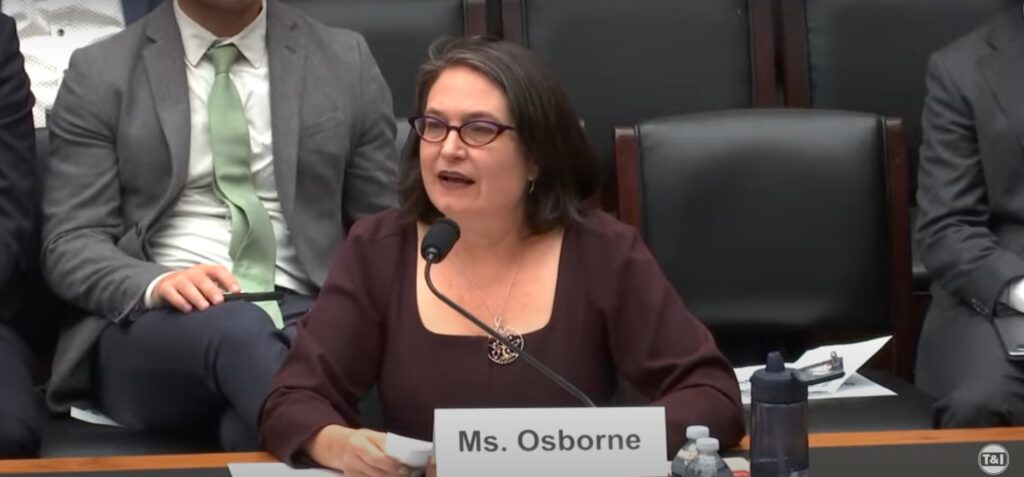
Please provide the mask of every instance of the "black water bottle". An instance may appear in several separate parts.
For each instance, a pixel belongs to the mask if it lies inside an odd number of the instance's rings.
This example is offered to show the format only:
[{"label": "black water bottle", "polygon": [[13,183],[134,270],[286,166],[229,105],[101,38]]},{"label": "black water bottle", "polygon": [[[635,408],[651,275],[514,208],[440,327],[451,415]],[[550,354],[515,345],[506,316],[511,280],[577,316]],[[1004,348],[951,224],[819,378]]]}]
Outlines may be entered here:
[{"label": "black water bottle", "polygon": [[829,381],[844,376],[842,370],[810,375],[786,367],[780,352],[773,352],[768,355],[766,367],[755,372],[751,379],[751,423],[750,460],[752,477],[807,477],[809,473],[808,419],[808,385]]}]

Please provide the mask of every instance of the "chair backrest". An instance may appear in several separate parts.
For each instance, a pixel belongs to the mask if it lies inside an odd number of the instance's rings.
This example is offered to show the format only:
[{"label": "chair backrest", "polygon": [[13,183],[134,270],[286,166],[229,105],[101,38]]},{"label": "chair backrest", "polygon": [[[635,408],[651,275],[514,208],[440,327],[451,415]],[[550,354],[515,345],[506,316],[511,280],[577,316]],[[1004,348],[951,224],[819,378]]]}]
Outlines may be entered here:
[{"label": "chair backrest", "polygon": [[351,29],[358,32],[364,36],[391,90],[396,116],[412,116],[414,109],[414,88],[419,66],[426,58],[428,47],[434,40],[443,37],[458,37],[484,34],[486,30],[486,15],[485,0],[284,0],[289,4],[329,26]]},{"label": "chair backrest", "polygon": [[1019,4],[1019,0],[780,0],[784,89],[788,106],[860,111],[904,119],[910,151],[912,179],[921,138],[920,117],[925,94],[925,74],[929,55],[969,32],[1002,9]]},{"label": "chair backrest", "polygon": [[613,127],[623,124],[633,124],[645,118],[719,109],[777,105],[771,0],[502,0],[503,38],[522,43],[545,59],[565,86],[601,158],[607,186],[612,172]]},{"label": "chair backrest", "polygon": [[906,317],[910,299],[908,197],[905,155],[897,153],[900,141],[898,123],[869,114],[837,111],[752,109],[704,113],[655,119],[617,130],[617,160],[621,217],[638,228],[669,279],[691,309],[716,335],[727,354],[736,362],[760,361],[768,349],[779,348],[795,351],[826,335],[880,334],[894,329],[897,317]]}]

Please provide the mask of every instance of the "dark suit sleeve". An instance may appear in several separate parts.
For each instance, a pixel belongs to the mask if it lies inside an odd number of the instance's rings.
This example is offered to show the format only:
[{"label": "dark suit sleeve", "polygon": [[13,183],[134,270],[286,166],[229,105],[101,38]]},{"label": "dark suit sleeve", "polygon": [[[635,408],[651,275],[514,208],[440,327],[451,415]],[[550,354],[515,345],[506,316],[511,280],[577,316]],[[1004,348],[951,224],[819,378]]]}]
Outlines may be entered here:
[{"label": "dark suit sleeve", "polygon": [[924,265],[935,280],[947,291],[965,300],[982,314],[992,313],[1004,287],[1013,279],[1024,276],[1024,260],[1001,246],[998,239],[988,227],[990,212],[973,108],[968,95],[968,78],[958,77],[948,57],[936,53],[930,61],[927,76],[927,94],[922,116],[923,142],[920,151],[918,198],[919,212],[915,235]]},{"label": "dark suit sleeve", "polygon": [[33,98],[30,91],[30,83],[25,71],[23,58],[19,51],[19,44],[14,23],[9,17],[0,15],[0,287],[7,288],[16,274],[34,254],[34,224],[37,216],[34,205],[37,187],[35,168],[35,146],[32,113]]},{"label": "dark suit sleeve", "polygon": [[616,224],[621,230],[587,251],[588,256],[596,257],[605,256],[608,261],[592,259],[592,263],[605,263],[608,268],[596,268],[585,274],[593,280],[591,296],[596,296],[603,309],[612,356],[620,374],[657,405],[665,407],[669,450],[672,455],[681,446],[685,427],[689,425],[708,425],[713,436],[719,439],[723,448],[729,448],[738,443],[745,433],[742,407],[738,383],[730,364],[718,349],[710,332],[685,307],[682,301],[635,230]]},{"label": "dark suit sleeve", "polygon": [[356,108],[355,128],[344,181],[343,218],[346,228],[357,220],[397,205],[397,168],[398,160],[395,144],[396,128],[390,91],[364,39],[359,35],[356,45],[361,78],[359,99],[360,103]]}]

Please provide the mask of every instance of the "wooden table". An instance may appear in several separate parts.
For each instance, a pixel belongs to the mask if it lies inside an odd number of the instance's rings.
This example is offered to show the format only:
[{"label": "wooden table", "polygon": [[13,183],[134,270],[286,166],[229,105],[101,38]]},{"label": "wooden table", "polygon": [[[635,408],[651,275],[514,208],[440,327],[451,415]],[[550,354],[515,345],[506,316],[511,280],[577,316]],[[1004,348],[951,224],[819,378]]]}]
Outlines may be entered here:
[{"label": "wooden table", "polygon": [[[275,462],[274,458],[265,453],[218,453],[214,454],[192,454],[141,456],[0,460],[0,473],[39,473],[86,472],[224,468],[229,463],[252,462]],[[904,431],[811,434],[810,439],[811,448],[818,449],[853,447],[875,448],[897,446],[978,443],[999,443],[1024,442],[1024,427],[1008,428],[948,430]],[[1024,468],[1024,454],[1014,460],[1011,452],[1011,465],[1012,473],[1003,475],[1024,475],[1018,472]],[[744,439],[738,449],[747,449],[749,440]]]}]

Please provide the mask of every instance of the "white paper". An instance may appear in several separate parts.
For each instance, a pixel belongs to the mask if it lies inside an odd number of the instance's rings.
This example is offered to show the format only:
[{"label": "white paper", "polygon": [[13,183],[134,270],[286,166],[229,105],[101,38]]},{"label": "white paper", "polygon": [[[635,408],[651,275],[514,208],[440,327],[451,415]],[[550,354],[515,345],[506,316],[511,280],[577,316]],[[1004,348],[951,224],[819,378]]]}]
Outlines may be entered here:
[{"label": "white paper", "polygon": [[734,472],[745,471],[749,473],[750,469],[750,463],[748,459],[743,457],[727,457],[723,459],[729,469]]},{"label": "white paper", "polygon": [[898,394],[858,373],[855,373],[846,379],[838,391],[832,393],[825,391],[809,391],[809,400],[844,398],[887,396],[894,396]]},{"label": "white paper", "polygon": [[[344,473],[319,468],[295,469],[283,463],[234,463],[228,465],[229,471],[233,477],[287,477],[291,476],[300,477],[341,477]],[[410,467],[419,468],[425,467],[433,451],[433,443],[409,438],[396,434],[388,433],[386,443],[386,453]],[[414,470],[414,476],[418,473]]]},{"label": "white paper", "polygon": [[[852,344],[823,346],[806,352],[796,361],[785,365],[790,368],[800,368],[828,360],[834,350],[843,360],[844,377],[831,381],[808,387],[809,400],[896,395],[892,391],[858,374],[857,370],[884,346],[892,336],[883,337]],[[744,404],[749,404],[751,388],[750,379],[756,370],[762,369],[765,365],[756,365],[733,369],[740,384],[741,395]]]},{"label": "white paper", "polygon": [[433,453],[434,446],[432,442],[414,439],[388,432],[386,436],[386,454],[392,457],[406,465],[415,468],[422,468],[426,466],[430,457]]},{"label": "white paper", "polygon": [[124,427],[98,411],[87,409],[83,409],[72,406],[70,409],[70,417],[77,420],[93,424],[117,427]]},{"label": "white paper", "polygon": [[294,469],[283,463],[230,463],[228,467],[231,477],[286,477],[290,476],[303,477],[341,477],[343,474],[339,472],[318,468],[300,469]]},{"label": "white paper", "polygon": [[[808,400],[835,399],[865,397],[888,396],[894,396],[898,394],[874,382],[858,373],[855,373],[846,379],[838,391],[834,392],[829,392],[821,390],[811,391],[809,388]],[[751,395],[749,385],[746,390],[741,390],[741,398],[743,404],[750,404],[751,400]]]}]

